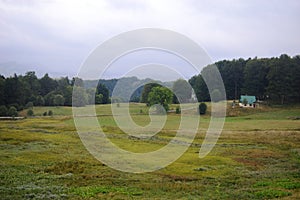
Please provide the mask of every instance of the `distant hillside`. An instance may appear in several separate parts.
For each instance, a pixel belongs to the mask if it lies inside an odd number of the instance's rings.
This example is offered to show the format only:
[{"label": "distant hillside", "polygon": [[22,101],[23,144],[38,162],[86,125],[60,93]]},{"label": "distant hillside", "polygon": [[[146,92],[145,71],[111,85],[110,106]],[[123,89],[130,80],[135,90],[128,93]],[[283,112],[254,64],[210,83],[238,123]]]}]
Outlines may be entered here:
[{"label": "distant hillside", "polygon": [[[114,91],[114,98],[119,98],[125,101],[131,100],[136,97],[140,97],[143,89],[143,86],[148,83],[153,82],[160,84],[167,87],[171,88],[173,84],[173,82],[163,82],[150,79],[149,78],[145,79],[141,79],[141,80],[136,77],[123,77],[125,78],[117,79],[111,79],[105,80],[107,79],[93,80],[84,80],[84,85],[86,89],[95,87],[98,83],[98,82],[103,84],[108,88],[109,92],[109,96],[112,97]],[[116,88],[115,92],[114,90],[116,86],[117,83],[118,84],[118,88]],[[128,95],[133,94],[130,96]]]}]

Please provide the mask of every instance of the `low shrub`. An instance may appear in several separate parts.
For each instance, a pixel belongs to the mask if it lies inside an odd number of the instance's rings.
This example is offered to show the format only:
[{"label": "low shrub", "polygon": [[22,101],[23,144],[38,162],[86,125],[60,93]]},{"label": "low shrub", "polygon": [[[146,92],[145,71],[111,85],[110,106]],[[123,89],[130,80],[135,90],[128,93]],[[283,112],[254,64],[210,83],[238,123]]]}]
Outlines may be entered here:
[{"label": "low shrub", "polygon": [[205,115],[206,114],[207,106],[205,103],[200,103],[199,106],[199,114],[201,115]]},{"label": "low shrub", "polygon": [[181,110],[179,106],[177,106],[176,109],[176,114],[180,114],[181,112]]},{"label": "low shrub", "polygon": [[51,110],[48,111],[48,116],[53,116],[53,111]]},{"label": "low shrub", "polygon": [[31,109],[30,108],[27,112],[27,116],[33,116],[34,114],[33,110]]}]

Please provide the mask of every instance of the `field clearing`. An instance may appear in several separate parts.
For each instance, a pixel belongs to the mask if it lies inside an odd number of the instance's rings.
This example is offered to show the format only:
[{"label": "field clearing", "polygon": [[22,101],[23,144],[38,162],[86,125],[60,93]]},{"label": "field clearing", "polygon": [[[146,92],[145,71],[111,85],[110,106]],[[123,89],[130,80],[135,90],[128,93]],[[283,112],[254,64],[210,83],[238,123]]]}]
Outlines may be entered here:
[{"label": "field clearing", "polygon": [[[271,108],[256,110],[235,110],[231,112],[242,112],[239,117],[226,117],[224,129],[216,145],[210,154],[202,159],[197,156],[210,120],[209,116],[200,116],[200,126],[194,142],[189,148],[178,160],[167,167],[151,173],[135,174],[120,172],[106,166],[94,158],[84,147],[76,131],[72,116],[72,109],[68,107],[38,107],[34,108],[35,115],[42,115],[44,111],[53,110],[54,116],[50,117],[35,117],[17,121],[0,121],[0,153],[1,157],[0,166],[0,199],[272,199],[276,198],[289,199],[300,199],[300,120],[293,119],[300,116],[300,106],[289,107]],[[124,149],[136,152],[149,152],[160,148],[167,144],[176,133],[181,116],[174,113],[168,114],[167,124],[152,140],[145,140],[129,137],[120,130],[113,119],[109,105],[96,106],[99,121],[108,138],[114,143]],[[129,109],[136,124],[145,125],[149,122],[148,109],[142,104],[132,104]]]}]

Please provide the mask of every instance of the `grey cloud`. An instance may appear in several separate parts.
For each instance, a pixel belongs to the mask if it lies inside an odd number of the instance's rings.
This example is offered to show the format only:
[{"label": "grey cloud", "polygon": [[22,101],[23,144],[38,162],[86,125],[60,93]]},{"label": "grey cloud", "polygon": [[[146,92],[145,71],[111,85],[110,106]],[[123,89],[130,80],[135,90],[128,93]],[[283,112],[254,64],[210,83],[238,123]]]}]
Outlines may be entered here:
[{"label": "grey cloud", "polygon": [[[250,1],[227,0],[223,1],[198,1],[194,0],[178,1],[138,1],[134,0],[124,1],[119,0],[115,1],[36,1],[32,0],[18,2],[0,1],[0,63],[18,63],[23,66],[36,66],[35,70],[56,74],[74,76],[78,70],[81,64],[91,51],[104,41],[117,34],[134,29],[150,27],[169,29],[186,35],[200,44],[214,60],[238,58],[279,56],[282,52],[292,55],[300,54],[300,42],[299,38],[300,32],[299,22],[300,16],[300,2],[296,0],[278,1],[260,1],[256,0]],[[0,67],[0,74],[9,73],[24,73],[19,67],[13,68],[6,65],[5,69]],[[131,64],[136,62],[127,60]],[[110,72],[111,76],[115,73]]]}]

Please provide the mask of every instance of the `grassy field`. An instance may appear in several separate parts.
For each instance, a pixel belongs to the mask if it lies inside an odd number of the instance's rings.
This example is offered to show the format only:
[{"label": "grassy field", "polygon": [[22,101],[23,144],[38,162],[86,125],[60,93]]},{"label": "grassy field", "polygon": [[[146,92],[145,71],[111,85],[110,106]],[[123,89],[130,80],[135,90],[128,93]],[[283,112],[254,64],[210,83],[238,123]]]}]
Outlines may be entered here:
[{"label": "grassy field", "polygon": [[[85,149],[77,134],[72,117],[72,109],[68,107],[37,107],[33,109],[36,117],[15,121],[0,121],[0,199],[7,199],[271,199],[275,198],[290,199],[300,199],[300,120],[295,120],[300,114],[300,106],[285,107],[262,107],[258,109],[229,109],[228,114],[233,117],[227,117],[223,131],[216,145],[211,153],[201,160],[198,156],[199,148],[204,138],[210,119],[209,115],[200,118],[200,126],[195,140],[188,150],[175,162],[163,169],[154,172],[141,174],[134,174],[117,171],[108,167],[97,160]],[[163,147],[175,134],[181,116],[170,112],[165,128],[152,140],[139,140],[129,137],[118,128],[111,115],[110,107],[106,105],[98,105],[97,110],[98,118],[106,134],[114,143],[122,148],[136,152],[148,152]],[[148,109],[142,104],[131,104],[130,109],[133,119],[138,124],[145,125],[149,122]],[[51,109],[55,115],[45,117],[39,116]]]}]

